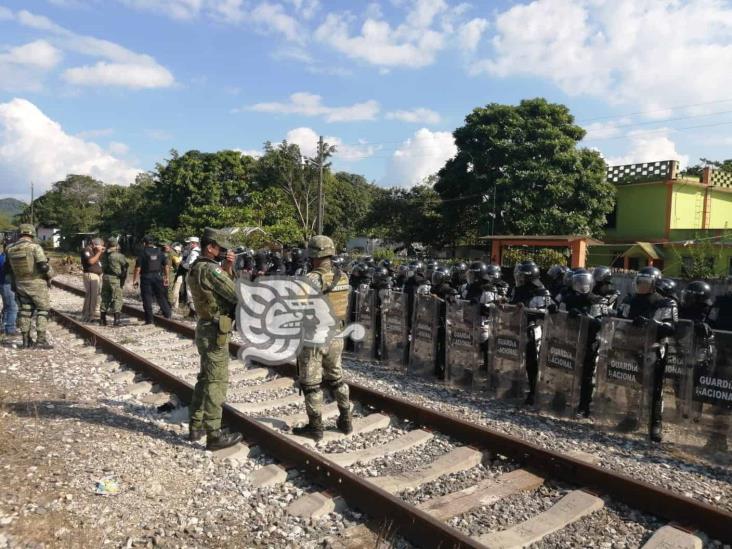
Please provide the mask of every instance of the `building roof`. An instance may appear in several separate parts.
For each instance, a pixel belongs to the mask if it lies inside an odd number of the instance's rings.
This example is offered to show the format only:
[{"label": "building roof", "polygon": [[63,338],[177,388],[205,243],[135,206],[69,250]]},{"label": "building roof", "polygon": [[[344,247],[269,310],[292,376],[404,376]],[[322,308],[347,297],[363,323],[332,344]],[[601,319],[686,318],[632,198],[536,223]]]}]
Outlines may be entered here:
[{"label": "building roof", "polygon": [[660,248],[649,242],[637,242],[626,250],[622,255],[622,257],[626,257],[638,255],[639,252],[654,260],[662,259],[664,255]]},{"label": "building roof", "polygon": [[482,240],[499,240],[522,241],[552,241],[565,242],[569,243],[578,240],[585,240],[590,245],[597,245],[602,244],[602,241],[583,235],[485,235],[478,238]]}]

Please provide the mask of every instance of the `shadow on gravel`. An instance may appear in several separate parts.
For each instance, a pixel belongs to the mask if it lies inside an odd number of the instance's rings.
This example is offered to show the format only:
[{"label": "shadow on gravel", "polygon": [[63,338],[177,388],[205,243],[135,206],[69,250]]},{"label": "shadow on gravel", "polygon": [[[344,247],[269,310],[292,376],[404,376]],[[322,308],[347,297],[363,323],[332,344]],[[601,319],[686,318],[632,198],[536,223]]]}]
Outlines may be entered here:
[{"label": "shadow on gravel", "polygon": [[153,438],[164,440],[171,444],[188,447],[190,444],[176,433],[159,427],[151,423],[132,417],[117,414],[103,407],[88,407],[68,401],[44,400],[33,400],[29,401],[8,402],[3,404],[3,410],[21,417],[56,419],[71,419],[134,432]]}]

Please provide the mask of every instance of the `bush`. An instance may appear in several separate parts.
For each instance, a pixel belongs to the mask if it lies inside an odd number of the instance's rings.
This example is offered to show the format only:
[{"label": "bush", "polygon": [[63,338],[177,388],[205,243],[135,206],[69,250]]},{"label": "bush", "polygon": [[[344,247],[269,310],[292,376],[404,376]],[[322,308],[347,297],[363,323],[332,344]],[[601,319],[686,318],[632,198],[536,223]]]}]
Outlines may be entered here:
[{"label": "bush", "polygon": [[378,262],[385,259],[392,262],[395,260],[396,256],[395,252],[391,249],[381,247],[383,248],[376,248],[373,253],[373,259]]},{"label": "bush", "polygon": [[529,260],[536,262],[539,267],[546,270],[554,264],[567,265],[567,257],[560,251],[554,248],[526,248],[508,248],[502,252],[502,262],[504,266],[512,267],[519,262]]}]

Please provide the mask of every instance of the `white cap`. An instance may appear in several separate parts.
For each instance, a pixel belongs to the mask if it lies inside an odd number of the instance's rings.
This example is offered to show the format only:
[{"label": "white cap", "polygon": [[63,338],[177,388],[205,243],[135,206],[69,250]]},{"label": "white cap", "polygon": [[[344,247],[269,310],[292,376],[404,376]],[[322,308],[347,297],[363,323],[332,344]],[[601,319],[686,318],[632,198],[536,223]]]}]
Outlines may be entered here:
[{"label": "white cap", "polygon": [[200,243],[200,239],[199,238],[194,236],[195,237],[190,237],[185,240],[186,243]]},{"label": "white cap", "polygon": [[182,251],[182,247],[178,244],[173,246],[173,250],[177,251],[175,252],[180,252]]}]

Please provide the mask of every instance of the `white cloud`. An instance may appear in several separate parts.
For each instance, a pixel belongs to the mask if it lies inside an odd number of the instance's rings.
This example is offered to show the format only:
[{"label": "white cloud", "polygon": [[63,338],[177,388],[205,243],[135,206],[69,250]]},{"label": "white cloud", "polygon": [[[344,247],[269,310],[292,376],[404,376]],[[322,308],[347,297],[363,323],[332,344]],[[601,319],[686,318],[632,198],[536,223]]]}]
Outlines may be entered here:
[{"label": "white cloud", "polygon": [[606,159],[607,165],[620,165],[667,160],[679,160],[682,167],[688,166],[689,156],[679,153],[674,142],[669,138],[667,134],[669,130],[665,128],[658,131],[643,131],[631,132],[627,135],[630,141],[630,149],[624,154],[619,156]]},{"label": "white cloud", "polygon": [[0,48],[0,89],[9,91],[18,90],[40,90],[44,74],[49,70],[53,68],[61,61],[62,52],[44,40],[37,40],[23,45],[9,48],[4,51]]},{"label": "white cloud", "polygon": [[407,139],[394,153],[388,165],[386,174],[380,183],[387,186],[411,187],[420,183],[440,170],[448,159],[453,157],[457,151],[452,134],[448,132],[433,132],[426,128],[417,130],[412,138]]},{"label": "white cloud", "polygon": [[[348,144],[344,144],[340,138],[332,136],[324,136],[324,142],[330,145],[334,145],[337,147],[333,158],[348,162],[352,162],[362,160],[374,154],[379,148],[362,141],[355,145]],[[303,156],[314,157],[317,155],[317,147],[319,136],[313,129],[306,127],[301,127],[290,130],[284,138],[290,143],[297,144]]]},{"label": "white cloud", "polygon": [[116,156],[126,156],[129,152],[129,146],[124,143],[114,141],[109,143],[108,147],[107,147],[110,153]]},{"label": "white cloud", "polygon": [[118,44],[109,41],[75,33],[58,25],[46,17],[23,10],[14,15],[10,12],[10,17],[16,19],[21,25],[49,33],[47,40],[40,40],[12,50],[16,56],[21,56],[26,60],[26,64],[33,62],[37,68],[47,70],[57,66],[62,54],[57,48],[104,60],[95,64],[69,68],[63,74],[64,78],[72,84],[89,86],[93,85],[126,87],[131,88],[150,88],[167,87],[174,84],[174,78],[170,71],[156,62],[151,56],[134,52]]},{"label": "white cloud", "polygon": [[319,0],[287,0],[303,18],[307,19],[311,19],[317,12],[320,8],[320,4]]},{"label": "white cloud", "polygon": [[438,124],[441,119],[439,114],[431,109],[423,108],[417,108],[410,110],[398,110],[389,112],[386,114],[386,118],[410,123],[429,124]]},{"label": "white cloud", "polygon": [[445,37],[442,32],[430,28],[436,16],[447,8],[443,0],[417,0],[407,15],[403,24],[393,27],[386,21],[380,18],[367,17],[361,27],[359,34],[351,35],[349,27],[352,18],[346,14],[330,13],[314,33],[315,38],[321,42],[327,44],[349,57],[362,60],[374,65],[385,67],[405,67],[418,68],[432,64],[437,54],[445,45]]},{"label": "white cloud", "polygon": [[24,192],[29,182],[33,181],[41,192],[47,190],[53,182],[60,180],[70,173],[88,175],[109,183],[127,185],[133,182],[139,170],[92,142],[67,134],[59,124],[48,117],[32,103],[24,99],[17,98],[0,105],[0,179],[10,184],[3,191],[9,193]]},{"label": "white cloud", "polygon": [[77,133],[76,136],[81,139],[90,139],[112,135],[115,131],[111,128],[101,128],[97,129],[85,130]]},{"label": "white cloud", "polygon": [[251,21],[270,32],[272,31],[280,33],[288,40],[296,42],[303,42],[303,36],[299,25],[296,19],[287,14],[281,5],[264,2],[255,7],[250,13]]},{"label": "white cloud", "polygon": [[460,26],[458,33],[458,41],[461,50],[472,53],[476,50],[484,32],[488,28],[489,24],[486,19],[476,18]]},{"label": "white cloud", "polygon": [[234,148],[233,150],[245,156],[249,156],[254,158],[258,158],[262,156],[263,154],[261,150],[253,149],[248,149]]},{"label": "white cloud", "polygon": [[0,21],[5,20],[9,20],[13,18],[13,14],[12,11],[5,7],[1,6],[0,7]]},{"label": "white cloud", "polygon": [[732,5],[722,0],[692,0],[687,2],[648,0],[536,0],[531,3],[516,5],[498,15],[495,21],[496,33],[492,40],[495,55],[474,65],[475,72],[486,72],[499,76],[529,75],[549,79],[570,95],[592,95],[617,103],[639,104],[643,109],[658,109],[670,106],[710,101],[723,97],[732,84]]},{"label": "white cloud", "polygon": [[257,103],[247,108],[252,111],[285,114],[298,114],[310,117],[323,116],[327,122],[341,122],[373,120],[380,111],[378,102],[371,100],[343,107],[330,107],[323,104],[321,96],[305,92],[299,92],[291,94],[289,103],[273,102]]},{"label": "white cloud", "polygon": [[190,19],[198,15],[204,4],[203,0],[117,0],[133,8],[160,13],[169,17],[182,20]]}]

